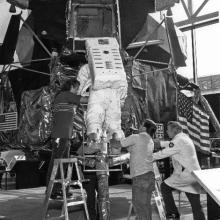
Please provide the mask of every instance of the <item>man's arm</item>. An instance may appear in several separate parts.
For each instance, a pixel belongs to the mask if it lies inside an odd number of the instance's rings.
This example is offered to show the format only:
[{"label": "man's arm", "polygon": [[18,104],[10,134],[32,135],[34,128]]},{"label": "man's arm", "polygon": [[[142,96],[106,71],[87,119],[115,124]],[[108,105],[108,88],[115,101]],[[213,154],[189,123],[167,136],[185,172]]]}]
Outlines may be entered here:
[{"label": "man's arm", "polygon": [[66,95],[67,102],[70,103],[78,105],[80,104],[84,104],[88,103],[88,97],[86,97],[79,95],[69,93],[69,94]]},{"label": "man's arm", "polygon": [[110,146],[116,149],[120,149],[122,147],[127,147],[131,146],[135,144],[135,135],[131,135],[126,138],[119,140],[111,139],[110,142]]},{"label": "man's arm", "polygon": [[134,145],[136,141],[136,135],[131,135],[126,138],[120,140],[121,146],[124,147],[128,147]]},{"label": "man's arm", "polygon": [[81,104],[87,104],[88,102],[89,97],[87,97],[81,96],[80,101]]},{"label": "man's arm", "polygon": [[157,160],[169,157],[180,152],[180,150],[177,146],[175,142],[163,141],[161,141],[161,147],[164,147],[164,149],[155,153],[153,153],[153,159],[156,160]]}]

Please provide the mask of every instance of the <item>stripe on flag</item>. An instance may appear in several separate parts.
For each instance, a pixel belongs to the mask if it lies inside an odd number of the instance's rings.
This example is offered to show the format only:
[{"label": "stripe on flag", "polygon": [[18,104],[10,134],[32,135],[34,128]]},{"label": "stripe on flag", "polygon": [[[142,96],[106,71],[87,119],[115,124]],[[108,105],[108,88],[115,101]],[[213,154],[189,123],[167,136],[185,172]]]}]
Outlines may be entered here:
[{"label": "stripe on flag", "polygon": [[17,112],[9,112],[11,113],[6,113],[0,114],[0,131],[16,130],[17,128]]},{"label": "stripe on flag", "polygon": [[181,124],[183,128],[183,132],[189,135],[190,137],[193,141],[196,148],[205,151],[210,151],[209,129],[209,117],[199,106],[194,103],[193,102],[192,98],[188,98],[183,94],[179,92],[178,95],[177,103],[178,115],[178,120]]}]

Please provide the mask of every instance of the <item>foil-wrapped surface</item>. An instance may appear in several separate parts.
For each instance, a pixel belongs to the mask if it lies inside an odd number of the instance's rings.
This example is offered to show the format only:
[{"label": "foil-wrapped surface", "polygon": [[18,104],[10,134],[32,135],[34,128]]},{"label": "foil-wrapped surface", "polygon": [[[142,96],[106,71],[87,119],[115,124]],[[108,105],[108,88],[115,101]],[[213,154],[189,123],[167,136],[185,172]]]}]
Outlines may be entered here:
[{"label": "foil-wrapped surface", "polygon": [[107,176],[108,172],[108,157],[107,155],[102,153],[98,153],[96,157],[96,167],[97,173],[96,171],[97,175],[99,175],[104,174],[104,175],[106,174]]},{"label": "foil-wrapped surface", "polygon": [[43,87],[37,90],[25,91],[22,95],[21,102],[20,117],[19,130],[18,137],[21,143],[28,144],[42,144],[50,137],[52,120],[52,112],[51,112],[53,97],[54,99],[54,94],[50,87]]},{"label": "foil-wrapped surface", "polygon": [[54,89],[52,90],[58,91],[62,85],[63,85],[65,81],[72,78],[76,78],[77,74],[78,74],[78,70],[77,68],[73,68],[67,65],[63,65],[62,63],[58,62],[56,63],[55,63],[53,68],[52,69],[52,73],[50,79],[50,86]]},{"label": "foil-wrapped surface", "polygon": [[[21,143],[27,144],[40,145],[46,142],[50,137],[53,118],[53,113],[52,115],[53,107],[53,103],[55,95],[60,89],[64,82],[69,79],[76,77],[76,70],[68,66],[60,64],[58,61],[53,68],[50,81],[50,85],[45,87],[40,88],[36,90],[25,91],[22,95],[21,100],[20,118],[18,139],[19,139]],[[74,131],[82,131],[84,128],[84,117],[82,108],[77,108],[76,113],[74,117],[73,123]]]},{"label": "foil-wrapped surface", "polygon": [[110,207],[109,192],[108,175],[106,174],[100,174],[102,175],[97,175],[98,183],[98,200],[99,216],[99,220],[109,220],[110,218]]}]

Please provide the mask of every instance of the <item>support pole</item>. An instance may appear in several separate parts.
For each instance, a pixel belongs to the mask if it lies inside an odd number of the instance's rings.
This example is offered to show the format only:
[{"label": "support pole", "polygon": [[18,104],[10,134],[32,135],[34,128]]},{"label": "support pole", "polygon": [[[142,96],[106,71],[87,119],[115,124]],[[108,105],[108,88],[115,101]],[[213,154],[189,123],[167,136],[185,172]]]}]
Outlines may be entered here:
[{"label": "support pole", "polygon": [[117,24],[118,22],[117,26],[118,24],[118,28],[119,42],[120,48],[122,48],[121,33],[121,26],[120,13],[119,4],[119,0],[116,0],[117,14]]},{"label": "support pole", "polygon": [[[198,80],[197,67],[197,62],[196,45],[196,32],[194,27],[194,23],[192,23],[191,30],[192,47],[192,54],[193,70],[193,79],[195,84],[197,84]],[[190,16],[191,18],[193,15],[193,4],[192,0],[188,0],[188,8]]]},{"label": "support pole", "polygon": [[192,45],[192,54],[193,70],[193,79],[195,84],[199,83],[198,82],[197,66],[197,62],[196,47],[196,35],[194,27],[192,25],[191,29],[191,33]]}]

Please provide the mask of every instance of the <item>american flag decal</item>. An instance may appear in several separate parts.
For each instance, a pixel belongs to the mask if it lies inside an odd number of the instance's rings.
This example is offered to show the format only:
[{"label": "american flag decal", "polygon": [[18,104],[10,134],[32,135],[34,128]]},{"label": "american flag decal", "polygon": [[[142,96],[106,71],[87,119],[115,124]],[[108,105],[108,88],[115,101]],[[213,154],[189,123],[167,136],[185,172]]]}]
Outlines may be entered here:
[{"label": "american flag decal", "polygon": [[16,130],[17,128],[17,112],[9,112],[11,113],[6,113],[0,114],[0,131]]},{"label": "american flag decal", "polygon": [[188,98],[183,94],[179,92],[178,95],[177,102],[178,116],[178,120],[181,124],[183,128],[183,132],[189,135],[192,140],[193,140],[195,147],[199,150],[210,151],[209,127],[209,117],[199,106],[194,103],[193,102],[192,98]]}]

